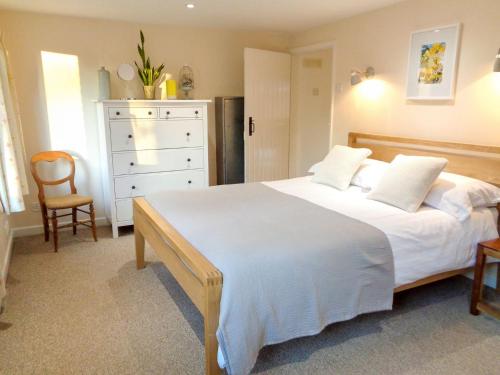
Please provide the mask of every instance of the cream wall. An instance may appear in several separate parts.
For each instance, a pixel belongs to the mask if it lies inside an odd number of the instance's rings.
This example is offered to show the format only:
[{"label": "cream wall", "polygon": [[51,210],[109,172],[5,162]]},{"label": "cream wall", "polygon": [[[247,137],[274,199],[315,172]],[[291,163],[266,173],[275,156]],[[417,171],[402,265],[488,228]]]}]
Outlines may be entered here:
[{"label": "cream wall", "polygon": [[[288,48],[288,35],[281,33],[248,32],[195,28],[184,28],[153,25],[141,25],[129,23],[45,15],[31,13],[0,11],[0,27],[6,34],[6,42],[17,87],[27,155],[50,148],[50,136],[41,63],[41,51],[77,55],[78,61],[86,141],[77,166],[77,179],[82,193],[92,194],[96,201],[97,217],[104,217],[100,176],[99,172],[95,105],[92,101],[98,97],[97,69],[104,65],[111,73],[113,99],[127,94],[125,85],[116,77],[116,67],[121,63],[131,63],[138,58],[136,46],[141,28],[146,35],[146,49],[154,64],[165,63],[167,71],[176,75],[183,64],[190,64],[194,70],[196,88],[193,95],[197,98],[211,98],[222,95],[243,95],[243,47],[249,47],[283,51]],[[40,225],[40,213],[28,211],[13,216],[12,227]],[[211,182],[216,181],[215,159],[214,112],[211,104],[209,123]],[[138,79],[130,87],[137,97],[141,97],[141,88]],[[27,204],[36,200],[36,189],[30,177],[31,191]],[[75,124],[68,123],[69,128]]]},{"label": "cream wall", "polygon": [[[346,144],[348,131],[357,131],[492,145],[500,145],[500,74],[492,74],[492,68],[495,56],[500,44],[500,0],[412,0],[294,35],[291,42],[293,48],[328,41],[335,41],[335,80],[337,85],[334,106],[333,143]],[[410,35],[411,31],[459,22],[463,25],[455,102],[450,104],[408,103],[405,99],[405,87]],[[375,69],[378,82],[350,87],[349,74],[352,68],[364,69],[371,64]]]},{"label": "cream wall", "polygon": [[[243,95],[243,47],[283,50],[328,41],[335,41],[335,80],[337,87],[335,99],[333,143],[346,143],[349,130],[496,145],[500,144],[500,78],[491,73],[494,56],[500,44],[500,2],[493,0],[442,0],[438,2],[427,0],[413,0],[294,35],[290,42],[288,35],[280,33],[237,32],[224,30],[170,27],[44,15],[0,10],[0,27],[5,33],[18,92],[26,147],[28,155],[51,147],[40,54],[45,51],[76,55],[78,59],[86,140],[77,174],[80,190],[95,197],[98,216],[103,216],[101,184],[99,172],[95,109],[92,100],[97,97],[97,69],[104,64],[112,73],[112,96],[119,97],[126,94],[125,86],[115,75],[118,64],[137,60],[136,45],[140,27],[145,31],[147,51],[155,64],[165,62],[168,72],[176,74],[184,63],[192,65],[195,72],[196,88],[194,95],[198,98],[212,98],[218,95]],[[455,102],[450,104],[406,103],[404,95],[410,32],[415,30],[462,21],[463,27]],[[348,80],[351,68],[363,68],[373,64],[377,73],[376,87],[371,88],[364,84],[351,88]],[[39,213],[29,212],[13,215],[12,227],[36,225],[40,223]],[[214,113],[211,105],[209,118],[211,181],[215,181]],[[291,129],[291,171],[295,170],[294,143],[299,135]],[[140,83],[136,80],[129,88],[139,97],[141,93]],[[36,190],[31,180],[29,203],[36,200]]]},{"label": "cream wall", "polygon": [[332,48],[310,52],[300,53],[292,55],[291,100],[290,127],[290,177],[302,176],[306,174],[311,165],[323,159],[328,152],[331,117],[332,85]]}]

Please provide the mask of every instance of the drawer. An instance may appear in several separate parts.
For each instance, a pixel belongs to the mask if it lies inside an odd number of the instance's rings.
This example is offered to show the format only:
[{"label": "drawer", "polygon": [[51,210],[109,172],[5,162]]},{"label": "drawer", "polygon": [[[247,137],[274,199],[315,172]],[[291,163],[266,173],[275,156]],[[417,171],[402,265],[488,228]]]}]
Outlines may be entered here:
[{"label": "drawer", "polygon": [[113,174],[118,175],[170,171],[193,169],[199,169],[203,168],[204,157],[203,148],[194,149],[184,148],[182,149],[146,150],[116,153],[113,153]]},{"label": "drawer", "polygon": [[201,106],[197,107],[196,105],[192,107],[166,107],[160,108],[160,118],[163,119],[189,118],[203,118],[203,109]]},{"label": "drawer", "polygon": [[158,108],[152,107],[109,107],[108,112],[109,118],[113,120],[122,119],[158,119]]},{"label": "drawer", "polygon": [[203,125],[202,120],[154,121],[118,121],[110,123],[111,141],[111,145],[112,151],[117,151],[140,150],[189,147],[202,147],[204,142],[203,137]]},{"label": "drawer", "polygon": [[184,189],[194,187],[201,187],[205,186],[204,175],[204,170],[194,170],[190,171],[185,171],[145,174],[131,175],[130,176],[116,177],[114,180],[116,198],[128,198],[141,196],[170,189]]},{"label": "drawer", "polygon": [[115,201],[116,209],[116,218],[118,222],[128,221],[132,220],[133,216],[133,200],[131,199],[124,199],[122,200],[117,200]]}]

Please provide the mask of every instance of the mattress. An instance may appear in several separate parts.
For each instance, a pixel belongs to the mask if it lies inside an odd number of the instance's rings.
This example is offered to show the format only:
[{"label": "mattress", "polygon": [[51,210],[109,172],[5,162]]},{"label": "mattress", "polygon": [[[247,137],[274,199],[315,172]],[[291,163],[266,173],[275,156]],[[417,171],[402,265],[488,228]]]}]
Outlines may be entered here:
[{"label": "mattress", "polygon": [[[398,208],[377,201],[366,199],[367,192],[356,186],[351,186],[344,192],[331,187],[311,182],[311,176],[263,183],[282,193],[291,195],[305,200],[325,208],[333,210],[376,227],[385,233],[390,243],[393,253],[395,277],[395,288],[439,273],[469,267],[474,264],[477,243],[498,236],[497,226],[498,214],[496,208],[475,209],[468,220],[461,222],[454,217],[442,211],[424,205],[415,213],[409,213]],[[225,368],[225,360],[219,347],[218,362],[221,368]]]},{"label": "mattress", "polygon": [[377,201],[366,199],[366,193],[359,187],[351,185],[345,192],[331,187],[311,182],[311,176],[297,178],[263,183],[283,193],[292,195],[326,208],[331,209],[376,227],[384,232],[388,238],[393,251],[395,272],[395,283],[396,287],[439,273],[469,267],[474,264],[476,247],[478,242],[498,237],[497,226],[498,213],[496,208],[475,209],[468,220],[461,222],[454,217],[442,211],[424,205],[415,213],[409,213],[398,208]]}]

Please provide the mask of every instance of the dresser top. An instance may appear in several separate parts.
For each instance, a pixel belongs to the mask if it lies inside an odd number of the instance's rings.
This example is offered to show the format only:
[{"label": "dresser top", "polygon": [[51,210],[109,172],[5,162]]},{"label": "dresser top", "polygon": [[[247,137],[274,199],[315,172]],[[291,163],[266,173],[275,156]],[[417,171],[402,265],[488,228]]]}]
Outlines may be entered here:
[{"label": "dresser top", "polygon": [[136,100],[114,99],[109,100],[94,100],[98,103],[109,104],[121,104],[119,103],[126,104],[165,104],[181,104],[187,103],[185,104],[192,103],[209,103],[213,101],[210,99],[195,99],[189,100],[191,99],[185,100],[146,100],[142,99]]}]

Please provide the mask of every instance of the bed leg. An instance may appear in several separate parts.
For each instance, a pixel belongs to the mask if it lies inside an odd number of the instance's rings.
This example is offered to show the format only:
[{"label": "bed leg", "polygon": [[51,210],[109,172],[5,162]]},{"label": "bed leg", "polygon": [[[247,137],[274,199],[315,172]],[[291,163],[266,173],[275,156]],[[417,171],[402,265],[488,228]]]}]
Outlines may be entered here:
[{"label": "bed leg", "polygon": [[135,228],[134,226],[135,245],[136,255],[136,268],[139,269],[143,269],[145,266],[144,256],[145,246],[145,240],[143,235],[136,226]]},{"label": "bed leg", "polygon": [[213,279],[210,279],[205,287],[205,308],[204,323],[205,345],[205,375],[218,375],[222,374],[222,370],[219,368],[217,360],[218,343],[216,333],[219,321],[220,302],[222,287],[222,278],[219,276]]}]

